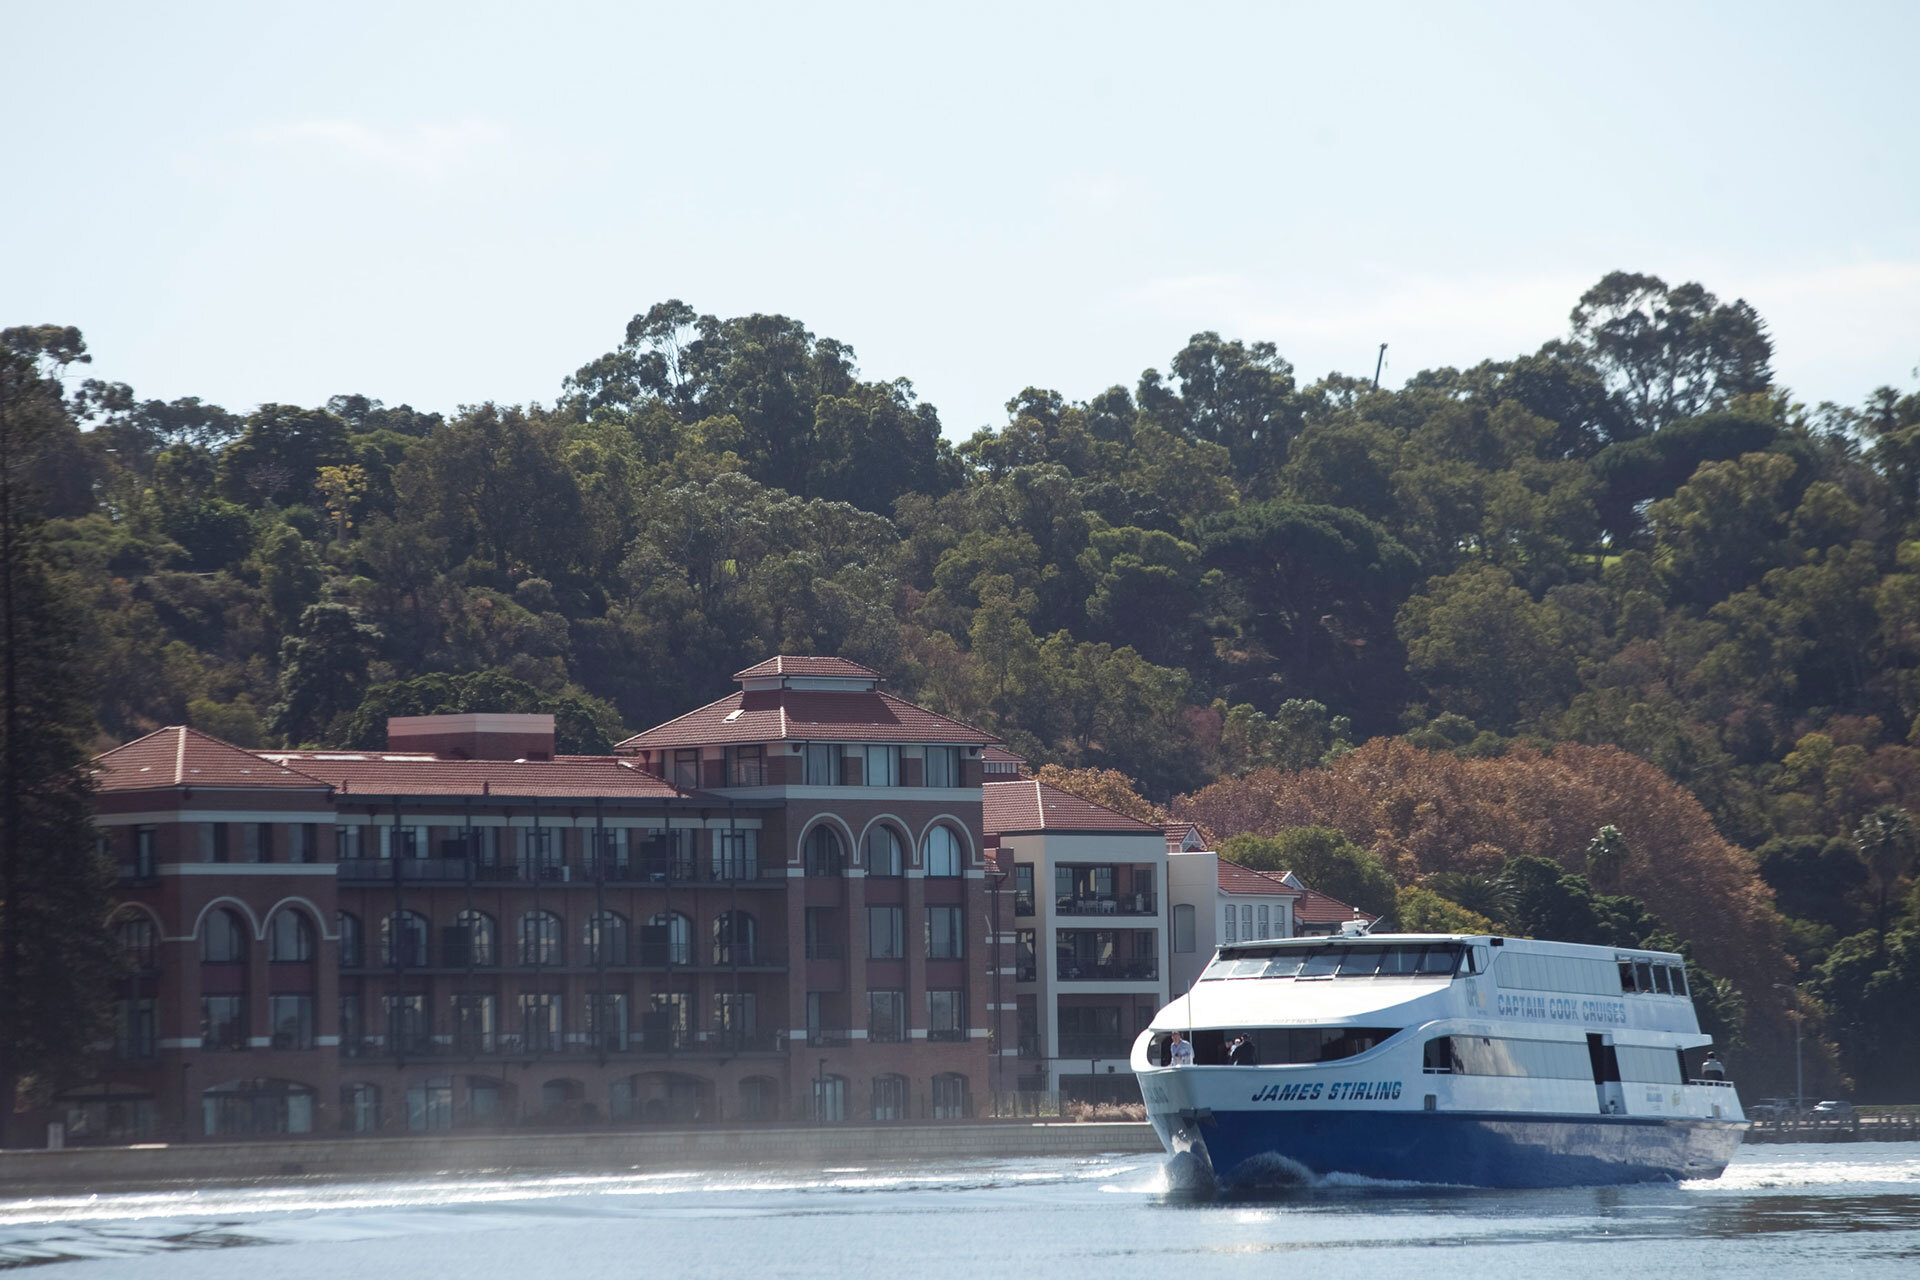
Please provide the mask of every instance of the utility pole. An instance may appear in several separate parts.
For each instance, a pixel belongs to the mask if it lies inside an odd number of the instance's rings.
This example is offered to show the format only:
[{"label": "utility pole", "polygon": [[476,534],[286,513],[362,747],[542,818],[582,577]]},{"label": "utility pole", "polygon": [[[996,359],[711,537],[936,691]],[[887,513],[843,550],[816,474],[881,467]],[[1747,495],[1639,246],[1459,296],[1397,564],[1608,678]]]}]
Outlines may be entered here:
[{"label": "utility pole", "polygon": [[1372,389],[1378,391],[1380,378],[1384,362],[1384,357],[1388,344],[1384,342],[1380,344],[1376,364],[1376,370],[1373,378]]}]

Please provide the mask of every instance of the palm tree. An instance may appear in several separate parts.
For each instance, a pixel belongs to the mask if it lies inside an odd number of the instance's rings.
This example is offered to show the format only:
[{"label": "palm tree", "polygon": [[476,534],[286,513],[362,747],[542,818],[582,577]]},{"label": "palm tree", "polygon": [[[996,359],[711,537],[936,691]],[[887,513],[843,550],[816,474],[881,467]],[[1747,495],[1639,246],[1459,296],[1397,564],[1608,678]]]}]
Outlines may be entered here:
[{"label": "palm tree", "polygon": [[1586,847],[1586,868],[1589,879],[1597,887],[1611,893],[1617,891],[1630,849],[1623,835],[1617,827],[1609,824],[1602,826]]},{"label": "palm tree", "polygon": [[1876,896],[1876,930],[1884,946],[1888,907],[1898,881],[1913,868],[1916,849],[1916,830],[1912,815],[1897,806],[1883,805],[1866,818],[1854,832],[1854,843],[1868,871]]}]

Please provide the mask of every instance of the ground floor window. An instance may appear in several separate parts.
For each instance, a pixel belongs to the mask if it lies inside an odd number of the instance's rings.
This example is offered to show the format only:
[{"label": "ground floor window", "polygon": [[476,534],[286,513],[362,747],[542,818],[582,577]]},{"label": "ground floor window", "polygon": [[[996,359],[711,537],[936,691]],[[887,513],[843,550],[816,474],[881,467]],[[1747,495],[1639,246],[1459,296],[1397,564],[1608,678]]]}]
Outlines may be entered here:
[{"label": "ground floor window", "polygon": [[846,1080],[842,1077],[833,1075],[816,1077],[813,1083],[813,1117],[817,1122],[826,1123],[843,1122],[846,1118]]},{"label": "ground floor window", "polygon": [[133,1089],[114,1085],[99,1085],[73,1090],[56,1098],[56,1111],[64,1120],[66,1141],[75,1144],[93,1143],[118,1144],[148,1141],[156,1135],[158,1121],[152,1096]]},{"label": "ground floor window", "polygon": [[408,1129],[414,1132],[442,1131],[452,1129],[453,1093],[452,1078],[440,1077],[416,1082],[407,1088]]},{"label": "ground floor window", "polygon": [[373,1132],[380,1128],[381,1123],[379,1086],[367,1083],[344,1084],[341,1088],[341,1129],[347,1132]]},{"label": "ground floor window", "polygon": [[966,1077],[956,1073],[946,1073],[934,1077],[932,1081],[932,1111],[934,1119],[964,1119],[969,1110],[967,1092]]},{"label": "ground floor window", "polygon": [[778,1118],[778,1091],[776,1082],[765,1077],[749,1077],[741,1082],[739,1087],[740,1107],[739,1119],[743,1121],[766,1121]]},{"label": "ground floor window", "polygon": [[908,1083],[905,1077],[894,1075],[875,1077],[872,1082],[872,1119],[876,1122],[896,1122],[908,1118]]},{"label": "ground floor window", "polygon": [[507,1093],[501,1081],[483,1077],[469,1077],[469,1114],[471,1122],[476,1125],[492,1125],[504,1123],[507,1119]]},{"label": "ground floor window", "polygon": [[203,1131],[208,1136],[229,1136],[308,1133],[312,1131],[314,1092],[308,1085],[283,1080],[254,1079],[237,1081],[214,1086],[203,1091]]}]

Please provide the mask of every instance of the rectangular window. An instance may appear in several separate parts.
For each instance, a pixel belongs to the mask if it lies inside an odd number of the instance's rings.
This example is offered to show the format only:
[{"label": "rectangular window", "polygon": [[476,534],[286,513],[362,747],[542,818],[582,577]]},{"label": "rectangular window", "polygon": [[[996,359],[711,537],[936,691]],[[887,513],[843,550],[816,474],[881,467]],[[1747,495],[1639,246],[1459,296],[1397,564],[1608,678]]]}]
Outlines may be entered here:
[{"label": "rectangular window", "polygon": [[840,944],[836,909],[829,907],[807,907],[805,917],[806,949],[807,959],[836,960],[843,958],[843,949]]},{"label": "rectangular window", "polygon": [[358,825],[336,825],[335,831],[336,851],[336,859],[343,861],[362,858],[364,854],[363,827]]},{"label": "rectangular window", "polygon": [[1254,936],[1258,938],[1267,938],[1273,936],[1269,929],[1269,907],[1265,904],[1259,904],[1256,909],[1256,932]]},{"label": "rectangular window", "polygon": [[542,993],[522,993],[519,997],[519,1020],[523,1049],[535,1052],[554,1052],[562,1045],[562,999],[559,995]]},{"label": "rectangular window", "polygon": [[493,1052],[495,1047],[495,997],[490,994],[462,993],[452,996],[452,1012],[455,1047],[458,1052],[471,1055]]},{"label": "rectangular window", "polygon": [[379,827],[380,833],[380,857],[406,860],[426,858],[428,854],[428,828],[421,826],[403,826],[383,825]]},{"label": "rectangular window", "polygon": [[628,1015],[628,998],[626,993],[596,993],[590,996],[586,1007],[590,1042],[594,1049],[609,1052],[624,1052],[627,1047],[629,1030]]},{"label": "rectangular window", "polygon": [[424,1055],[431,1050],[431,1030],[425,995],[409,993],[383,995],[382,1002],[386,1031],[386,1044],[390,1052],[412,1055]]},{"label": "rectangular window", "polygon": [[317,826],[311,823],[299,823],[288,826],[288,861],[294,863],[311,863],[317,860]]},{"label": "rectangular window", "polygon": [[700,753],[698,748],[691,749],[676,749],[673,754],[671,780],[674,786],[682,790],[696,790],[700,788]]},{"label": "rectangular window", "polygon": [[153,1058],[156,1047],[156,1002],[152,998],[118,999],[114,1005],[114,1052],[119,1058],[140,1060]]},{"label": "rectangular window", "polygon": [[713,853],[713,875],[715,880],[750,880],[758,878],[757,852],[757,830],[750,828],[731,829],[714,832]]},{"label": "rectangular window", "polygon": [[868,906],[866,910],[868,930],[868,959],[904,959],[903,910],[900,906]]},{"label": "rectangular window", "polygon": [[202,1048],[211,1051],[239,1051],[248,1048],[244,996],[220,995],[201,997],[202,1025]]},{"label": "rectangular window", "polygon": [[276,1049],[312,1049],[314,1041],[313,997],[306,994],[270,995],[269,1000],[269,1016],[271,1024],[272,1047]]},{"label": "rectangular window", "polygon": [[1236,922],[1236,907],[1229,903],[1223,910],[1223,922],[1222,943],[1232,943],[1237,941]]},{"label": "rectangular window", "polygon": [[619,881],[631,879],[630,836],[628,828],[619,827],[585,832],[586,870],[590,879]]},{"label": "rectangular window", "polygon": [[1035,914],[1034,865],[1027,863],[1016,863],[1015,868],[1015,896],[1014,913],[1018,916],[1030,916]]},{"label": "rectangular window", "polygon": [[803,754],[803,785],[814,786],[838,786],[841,781],[841,760],[842,748],[837,744],[807,744]]},{"label": "rectangular window", "polygon": [[756,998],[753,993],[715,993],[713,1031],[725,1048],[744,1048],[756,1035]]},{"label": "rectangular window", "polygon": [[265,824],[255,823],[242,824],[242,862],[257,863],[271,860],[269,827]]},{"label": "rectangular window", "polygon": [[809,1046],[819,1047],[825,1044],[824,993],[810,990],[806,995],[806,1016],[807,1042]]},{"label": "rectangular window", "polygon": [[1036,931],[1032,929],[1016,930],[1015,941],[1015,957],[1016,981],[1030,982],[1037,980],[1037,964]]},{"label": "rectangular window", "polygon": [[200,860],[205,863],[223,863],[228,861],[228,835],[226,823],[203,823],[199,825],[200,845]]},{"label": "rectangular window", "polygon": [[929,1026],[928,1039],[935,1041],[962,1041],[966,1039],[966,1007],[965,992],[961,990],[928,990]]},{"label": "rectangular window", "polygon": [[928,959],[957,959],[964,957],[964,918],[962,908],[955,906],[933,906],[927,908],[926,934]]},{"label": "rectangular window", "polygon": [[900,747],[888,745],[869,745],[864,748],[864,764],[863,783],[868,786],[893,787],[899,785],[900,763]]},{"label": "rectangular window", "polygon": [[959,747],[927,747],[925,758],[924,785],[931,787],[952,788],[960,786]]},{"label": "rectangular window", "polygon": [[360,1057],[366,1050],[361,997],[357,994],[341,995],[337,1002],[339,1022],[341,1056],[346,1057]]},{"label": "rectangular window", "polygon": [[1176,904],[1173,911],[1172,921],[1173,931],[1173,949],[1176,953],[1189,954],[1196,950],[1196,908],[1191,904]]},{"label": "rectangular window", "polygon": [[728,785],[734,787],[756,787],[765,785],[765,757],[763,745],[733,747],[727,749]]},{"label": "rectangular window", "polygon": [[692,1041],[691,999],[686,993],[654,993],[650,999],[650,1008],[643,1016],[642,1033],[647,1050],[656,1052],[671,1048],[686,1048]]},{"label": "rectangular window", "polygon": [[904,992],[893,990],[868,991],[868,1037],[870,1041],[882,1043],[900,1042],[906,1038],[905,999]]}]

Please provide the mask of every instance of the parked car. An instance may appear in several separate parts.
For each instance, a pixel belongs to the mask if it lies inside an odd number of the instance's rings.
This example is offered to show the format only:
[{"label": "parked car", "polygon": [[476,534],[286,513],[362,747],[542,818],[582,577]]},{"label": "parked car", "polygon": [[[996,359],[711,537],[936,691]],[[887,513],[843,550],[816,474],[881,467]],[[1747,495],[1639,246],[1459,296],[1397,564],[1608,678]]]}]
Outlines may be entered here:
[{"label": "parked car", "polygon": [[1759,1099],[1746,1108],[1746,1113],[1750,1119],[1767,1120],[1789,1118],[1798,1114],[1798,1108],[1792,1099],[1774,1097]]},{"label": "parked car", "polygon": [[1823,1100],[1817,1104],[1813,1110],[1813,1116],[1832,1119],[1852,1119],[1855,1115],[1855,1109],[1850,1102],[1843,1100]]}]

